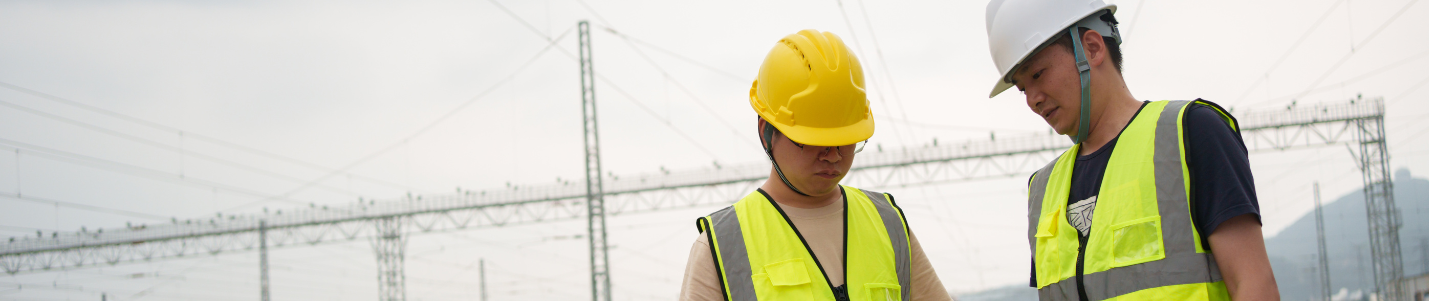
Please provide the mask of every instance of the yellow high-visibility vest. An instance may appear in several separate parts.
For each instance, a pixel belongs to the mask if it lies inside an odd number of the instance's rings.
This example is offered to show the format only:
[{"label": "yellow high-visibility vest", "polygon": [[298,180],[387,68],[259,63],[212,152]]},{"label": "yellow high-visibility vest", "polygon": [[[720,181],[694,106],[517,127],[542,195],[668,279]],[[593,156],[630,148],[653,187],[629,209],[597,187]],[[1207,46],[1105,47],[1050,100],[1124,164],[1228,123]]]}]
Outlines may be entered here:
[{"label": "yellow high-visibility vest", "polygon": [[734,204],[697,220],[698,229],[707,236],[726,300],[835,300],[833,289],[822,268],[827,265],[844,265],[845,287],[850,300],[910,300],[910,245],[908,231],[902,211],[887,194],[841,186],[845,206],[845,263],[827,259],[821,263],[814,257],[802,235],[797,232],[782,210],[762,190],[751,193]]},{"label": "yellow high-visibility vest", "polygon": [[1214,103],[1198,101],[1159,101],[1146,104],[1119,136],[1107,165],[1098,194],[1088,237],[1083,247],[1078,231],[1066,220],[1072,173],[1080,144],[1074,146],[1034,175],[1029,186],[1028,239],[1034,256],[1036,285],[1041,300],[1080,300],[1079,283],[1089,300],[1230,300],[1213,255],[1200,244],[1201,238],[1192,221],[1189,178],[1185,160],[1182,119],[1190,104],[1203,104],[1215,109],[1238,135],[1239,131],[1234,118]]}]

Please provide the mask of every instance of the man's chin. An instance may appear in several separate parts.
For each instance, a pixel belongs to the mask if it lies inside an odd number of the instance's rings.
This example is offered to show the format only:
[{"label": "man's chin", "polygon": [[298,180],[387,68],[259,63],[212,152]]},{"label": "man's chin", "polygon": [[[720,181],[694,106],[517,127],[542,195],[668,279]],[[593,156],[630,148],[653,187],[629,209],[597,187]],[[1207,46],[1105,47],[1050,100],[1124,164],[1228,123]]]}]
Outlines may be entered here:
[{"label": "man's chin", "polygon": [[811,186],[815,186],[810,189],[809,194],[812,196],[821,196],[836,193],[839,191],[838,181],[827,183],[821,183]]}]

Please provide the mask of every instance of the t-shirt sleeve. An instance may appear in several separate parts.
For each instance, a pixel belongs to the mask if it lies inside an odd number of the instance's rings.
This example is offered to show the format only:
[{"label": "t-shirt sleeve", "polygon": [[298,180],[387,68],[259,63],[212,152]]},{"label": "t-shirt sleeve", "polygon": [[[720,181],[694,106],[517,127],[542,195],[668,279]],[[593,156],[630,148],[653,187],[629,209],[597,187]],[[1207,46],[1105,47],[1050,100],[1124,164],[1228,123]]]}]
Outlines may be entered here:
[{"label": "t-shirt sleeve", "polygon": [[1234,217],[1251,213],[1259,223],[1260,219],[1259,206],[1249,162],[1247,149],[1239,133],[1233,130],[1217,111],[1209,106],[1197,104],[1187,109],[1183,121],[1187,165],[1191,180],[1194,223],[1201,236],[1203,247],[1209,248],[1208,238],[1222,222]]},{"label": "t-shirt sleeve", "polygon": [[679,300],[686,301],[716,301],[724,299],[719,277],[715,267],[710,247],[706,235],[701,234],[692,247],[683,279]]},{"label": "t-shirt sleeve", "polygon": [[935,301],[952,300],[950,295],[937,275],[935,271],[915,235],[910,232],[911,260],[911,286],[910,297],[915,301]]}]

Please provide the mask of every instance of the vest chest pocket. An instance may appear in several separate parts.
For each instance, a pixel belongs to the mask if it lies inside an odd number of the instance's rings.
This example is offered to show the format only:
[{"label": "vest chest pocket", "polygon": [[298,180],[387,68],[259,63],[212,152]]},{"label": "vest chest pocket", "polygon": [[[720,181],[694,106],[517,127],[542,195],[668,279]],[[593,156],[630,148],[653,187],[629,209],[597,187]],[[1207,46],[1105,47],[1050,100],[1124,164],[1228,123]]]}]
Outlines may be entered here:
[{"label": "vest chest pocket", "polygon": [[811,300],[813,296],[811,281],[807,266],[803,259],[795,258],[764,265],[762,273],[756,273],[752,275],[753,280],[756,285],[756,294],[759,300]]},{"label": "vest chest pocket", "polygon": [[891,301],[902,300],[901,289],[901,285],[894,283],[868,283],[863,286],[868,290],[870,301]]},{"label": "vest chest pocket", "polygon": [[1151,216],[1137,219],[1111,226],[1113,242],[1112,251],[1113,260],[1112,267],[1119,267],[1133,265],[1163,259],[1165,257],[1160,220],[1160,216]]}]

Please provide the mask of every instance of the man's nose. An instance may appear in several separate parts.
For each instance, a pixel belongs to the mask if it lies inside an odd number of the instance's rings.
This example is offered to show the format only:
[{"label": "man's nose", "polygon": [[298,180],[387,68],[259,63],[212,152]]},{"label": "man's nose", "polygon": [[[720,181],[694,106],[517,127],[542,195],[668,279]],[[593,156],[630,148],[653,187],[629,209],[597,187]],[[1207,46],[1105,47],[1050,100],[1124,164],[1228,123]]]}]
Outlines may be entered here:
[{"label": "man's nose", "polygon": [[1046,98],[1044,94],[1040,93],[1040,91],[1031,88],[1027,88],[1024,92],[1026,99],[1027,104],[1030,109],[1035,113],[1040,114],[1040,106],[1045,102]]},{"label": "man's nose", "polygon": [[841,151],[841,147],[825,147],[821,152],[820,159],[832,163],[836,163],[842,160],[842,156]]}]

